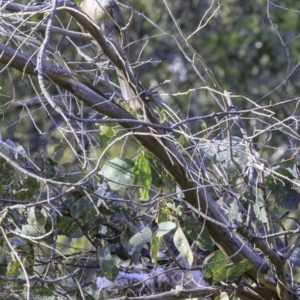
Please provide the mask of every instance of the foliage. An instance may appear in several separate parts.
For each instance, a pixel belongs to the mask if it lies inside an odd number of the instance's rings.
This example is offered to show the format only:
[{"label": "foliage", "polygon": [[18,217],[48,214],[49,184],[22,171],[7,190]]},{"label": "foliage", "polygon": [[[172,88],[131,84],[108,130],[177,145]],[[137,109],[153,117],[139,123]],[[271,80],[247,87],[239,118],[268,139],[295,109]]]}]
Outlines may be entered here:
[{"label": "foliage", "polygon": [[[296,19],[299,13],[292,1],[286,1],[285,7],[259,0],[254,3],[231,0],[221,5],[212,1],[132,1],[121,6],[129,25],[130,43],[127,55],[78,11],[78,7],[71,1],[49,2],[1,2],[0,46],[1,80],[0,106],[3,117],[0,140],[0,271],[1,299],[118,299],[122,297],[139,299],[154,294],[161,300],[165,297],[215,299],[298,299],[300,238],[299,231],[300,173],[298,96],[299,92]],[[121,72],[135,95],[135,102],[128,103],[123,100],[117,82],[116,68]],[[78,22],[91,34],[78,34]],[[84,48],[92,37],[95,43]]]}]

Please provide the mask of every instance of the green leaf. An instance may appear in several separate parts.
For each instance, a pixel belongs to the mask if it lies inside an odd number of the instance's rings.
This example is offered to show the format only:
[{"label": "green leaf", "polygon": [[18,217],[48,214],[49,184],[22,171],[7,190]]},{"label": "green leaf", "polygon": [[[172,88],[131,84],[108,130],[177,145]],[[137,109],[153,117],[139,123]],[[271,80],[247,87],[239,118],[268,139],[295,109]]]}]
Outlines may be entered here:
[{"label": "green leaf", "polygon": [[142,249],[145,244],[151,240],[152,236],[152,231],[147,227],[145,227],[142,231],[138,232],[130,238],[130,239],[127,245],[127,250],[128,252],[132,257],[133,262],[136,263],[139,257],[141,249]]},{"label": "green leaf", "polygon": [[77,167],[70,163],[64,163],[61,168],[57,174],[57,178],[58,178],[62,181],[69,183],[76,183],[82,179],[83,175],[82,176],[82,171]]},{"label": "green leaf", "polygon": [[284,208],[289,211],[293,211],[293,210],[297,209],[300,202],[300,194],[294,189],[289,185],[282,185],[279,190],[279,193],[277,193],[278,197],[275,197],[276,204]]},{"label": "green leaf", "polygon": [[167,221],[168,219],[168,209],[166,209],[164,205],[160,205],[159,208],[159,209],[156,222],[159,224]]},{"label": "green leaf", "polygon": [[86,196],[84,196],[76,201],[69,209],[70,209],[71,215],[74,219],[82,219],[87,218],[91,219],[97,216],[98,214],[95,204],[92,201],[92,199]]},{"label": "green leaf", "polygon": [[140,183],[143,188],[142,189],[142,199],[147,200],[149,197],[149,190],[147,190],[151,187],[152,183],[152,177],[151,168],[149,162],[149,161],[144,154],[145,153],[140,153],[137,158],[134,166],[133,173]]},{"label": "green leaf", "polygon": [[197,145],[199,149],[204,156],[206,158],[213,162],[216,162],[221,164],[223,168],[226,172],[229,181],[234,180],[240,173],[240,169],[236,166],[236,162],[242,170],[247,165],[248,161],[248,156],[245,150],[245,146],[242,142],[242,140],[238,137],[233,136],[231,139],[231,145],[228,138],[221,140],[215,140]]},{"label": "green leaf", "polygon": [[[0,191],[1,193],[5,193],[6,189],[6,186],[10,184],[14,179],[14,174],[15,172],[13,167],[8,163],[6,161],[4,158],[0,157],[0,171],[1,169],[0,176]],[[0,150],[2,153],[1,149]]]},{"label": "green leaf", "polygon": [[35,178],[29,177],[23,182],[22,189],[21,189],[15,192],[15,195],[18,199],[32,201],[32,199],[31,199],[35,194],[39,192],[40,184]]},{"label": "green leaf", "polygon": [[157,233],[156,237],[157,236],[159,238],[168,233],[174,229],[175,229],[177,225],[176,224],[176,223],[170,221],[166,221],[166,222],[159,223],[158,226],[159,227]]},{"label": "green leaf", "polygon": [[252,263],[246,258],[245,258],[240,262],[235,264],[227,270],[226,279],[234,281],[236,280],[252,267]]},{"label": "green leaf", "polygon": [[108,246],[106,246],[104,247],[99,249],[98,251],[98,255],[101,268],[103,274],[108,280],[113,281],[116,279],[119,273],[119,270],[117,266],[116,265],[115,261],[112,257],[109,250]]},{"label": "green leaf", "polygon": [[206,278],[213,278],[217,272],[225,267],[229,261],[229,260],[221,250],[218,250],[216,251],[210,255],[204,260],[203,275]]},{"label": "green leaf", "polygon": [[195,219],[188,218],[188,219],[183,220],[182,225],[184,230],[189,238],[191,238],[200,248],[200,249],[212,252],[214,249],[214,244],[212,240],[208,231],[199,220]]},{"label": "green leaf", "polygon": [[235,220],[239,221],[237,222],[242,222],[241,212],[240,214],[239,209],[239,208],[236,197],[235,199],[233,196],[232,198],[228,199],[229,213],[228,217],[230,221]]},{"label": "green leaf", "polygon": [[202,120],[201,123],[201,128],[204,130],[208,129],[207,128],[207,123],[206,122]]},{"label": "green leaf", "polygon": [[[20,296],[16,294],[7,294],[1,298],[3,299],[1,300],[20,300]],[[23,300],[25,298],[21,299]]]},{"label": "green leaf", "polygon": [[49,300],[54,300],[57,298],[53,294],[55,290],[55,286],[54,285],[44,286],[36,286],[32,285],[30,288],[30,299],[33,300],[38,300],[42,299]]},{"label": "green leaf", "polygon": [[21,269],[19,263],[16,261],[14,262],[8,266],[8,268],[6,276],[16,278],[20,275],[21,271]]},{"label": "green leaf", "polygon": [[67,278],[62,280],[61,280],[59,284],[60,284],[61,287],[65,290],[70,293],[75,293],[78,289],[78,287],[76,283],[73,279],[74,278]]},{"label": "green leaf", "polygon": [[130,237],[130,232],[128,228],[126,226],[125,228],[121,233],[120,237],[120,241],[122,245],[122,246],[125,250],[126,251],[127,251],[129,242],[131,235]]},{"label": "green leaf", "polygon": [[41,234],[41,233],[37,228],[36,226],[31,226],[33,225],[24,224],[26,225],[22,225],[22,233],[29,236],[36,237],[40,236]]},{"label": "green leaf", "polygon": [[[96,300],[94,299],[100,300],[100,298],[97,298],[89,294],[85,293],[84,296],[84,300]],[[82,299],[82,291],[77,291],[75,298],[76,299]]]},{"label": "green leaf", "polygon": [[83,233],[81,229],[78,225],[75,220],[71,219],[70,217],[62,216],[58,216],[57,234],[60,235],[64,235],[71,238],[77,238],[83,236]]},{"label": "green leaf", "polygon": [[214,283],[218,283],[225,280],[226,278],[226,276],[228,269],[225,265],[225,267],[218,269],[213,275],[213,281]]},{"label": "green leaf", "polygon": [[163,171],[159,170],[153,166],[152,167],[153,162],[153,160],[151,165],[150,165],[152,177],[152,183],[155,187],[159,188],[164,187],[164,182],[162,174],[162,172]]},{"label": "green leaf", "polygon": [[99,173],[101,175],[105,177],[108,181],[109,186],[112,190],[117,191],[127,187],[133,184],[135,179],[133,174],[132,171],[134,164],[131,160],[127,159],[117,158],[113,158],[115,159],[111,160],[105,164]]},{"label": "green leaf", "polygon": [[225,292],[221,292],[219,296],[218,294],[218,296],[213,299],[215,300],[229,300],[229,297],[227,293]]},{"label": "green leaf", "polygon": [[115,130],[111,127],[106,125],[102,125],[98,128],[100,128],[100,135],[109,137],[110,138],[115,136]]},{"label": "green leaf", "polygon": [[267,216],[265,208],[265,203],[263,197],[261,188],[253,187],[254,188],[255,198],[256,199],[253,207],[255,215],[256,215],[257,219],[261,221],[262,223],[266,223],[267,221]]},{"label": "green leaf", "polygon": [[152,236],[152,231],[147,227],[145,227],[142,231],[138,232],[131,237],[127,246],[128,253],[131,254],[138,249],[141,249],[145,244],[151,240]]},{"label": "green leaf", "polygon": [[146,200],[150,199],[149,198],[149,190],[145,189],[142,189],[141,195],[141,199]]},{"label": "green leaf", "polygon": [[[288,179],[292,180],[294,179],[294,177],[290,170],[288,168],[284,168],[280,167],[278,168],[274,168],[271,176],[266,177],[266,184],[269,189],[273,192],[275,192],[279,190],[282,185],[289,185],[290,183]],[[287,179],[286,179],[282,177],[286,177]]]},{"label": "green leaf", "polygon": [[183,231],[180,227],[178,227],[175,233],[173,238],[174,242],[174,244],[182,256],[185,257],[188,261],[190,266],[192,266],[194,257],[193,258],[193,253],[190,246],[188,241]]},{"label": "green leaf", "polygon": [[6,274],[8,264],[8,260],[6,255],[0,255],[0,275],[2,275],[2,276]]},{"label": "green leaf", "polygon": [[17,159],[17,155],[16,146],[14,142],[9,139],[7,139],[6,142],[6,144],[9,150],[10,154],[13,159]]},{"label": "green leaf", "polygon": [[36,209],[35,212],[36,222],[37,226],[40,231],[44,230],[44,228],[46,224],[48,219],[48,215],[46,210],[43,208],[41,209]]},{"label": "green leaf", "polygon": [[167,202],[166,205],[169,209],[173,211],[176,215],[180,217],[181,216],[182,216],[183,209],[182,205],[179,204],[178,206],[176,203],[172,202]]},{"label": "green leaf", "polygon": [[46,223],[47,219],[47,214],[45,210],[43,209],[38,209],[34,207],[30,207],[27,212],[28,212],[27,223],[22,225],[22,232],[27,235],[32,236],[37,236],[41,235],[45,233],[45,229],[44,227]]},{"label": "green leaf", "polygon": [[153,236],[152,240],[151,241],[151,257],[154,263],[154,266],[158,265],[157,264],[157,259],[158,251],[159,251],[162,239],[158,237],[157,236],[157,231],[156,231]]}]

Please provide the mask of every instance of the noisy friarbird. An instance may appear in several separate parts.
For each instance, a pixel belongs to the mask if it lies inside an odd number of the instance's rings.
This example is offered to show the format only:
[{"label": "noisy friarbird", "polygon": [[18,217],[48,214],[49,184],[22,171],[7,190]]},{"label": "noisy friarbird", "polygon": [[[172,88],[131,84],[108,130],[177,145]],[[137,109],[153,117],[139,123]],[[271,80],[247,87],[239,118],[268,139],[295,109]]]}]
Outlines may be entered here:
[{"label": "noisy friarbird", "polygon": [[[128,35],[126,29],[126,23],[122,12],[115,0],[85,0],[79,4],[79,5],[83,12],[85,12],[99,27],[105,36],[117,42],[121,47],[125,47],[128,43]],[[120,85],[121,92],[124,99],[133,101],[133,94],[123,76],[119,70],[117,70],[118,77]]]}]

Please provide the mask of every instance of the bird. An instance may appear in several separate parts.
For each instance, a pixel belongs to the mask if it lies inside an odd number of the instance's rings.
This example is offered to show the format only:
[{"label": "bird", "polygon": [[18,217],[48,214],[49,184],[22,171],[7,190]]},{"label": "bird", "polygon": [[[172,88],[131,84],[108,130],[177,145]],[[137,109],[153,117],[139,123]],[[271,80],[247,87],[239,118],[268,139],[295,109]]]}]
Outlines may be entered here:
[{"label": "bird", "polygon": [[[126,23],[122,12],[115,0],[83,0],[79,5],[82,11],[96,24],[97,24],[102,32],[106,37],[111,39],[118,43],[123,49],[128,43],[128,34],[126,28]],[[125,79],[121,72],[117,69],[117,73],[120,85],[121,92],[124,100],[128,101],[134,99],[134,95]],[[85,30],[79,25],[84,32]]]}]

